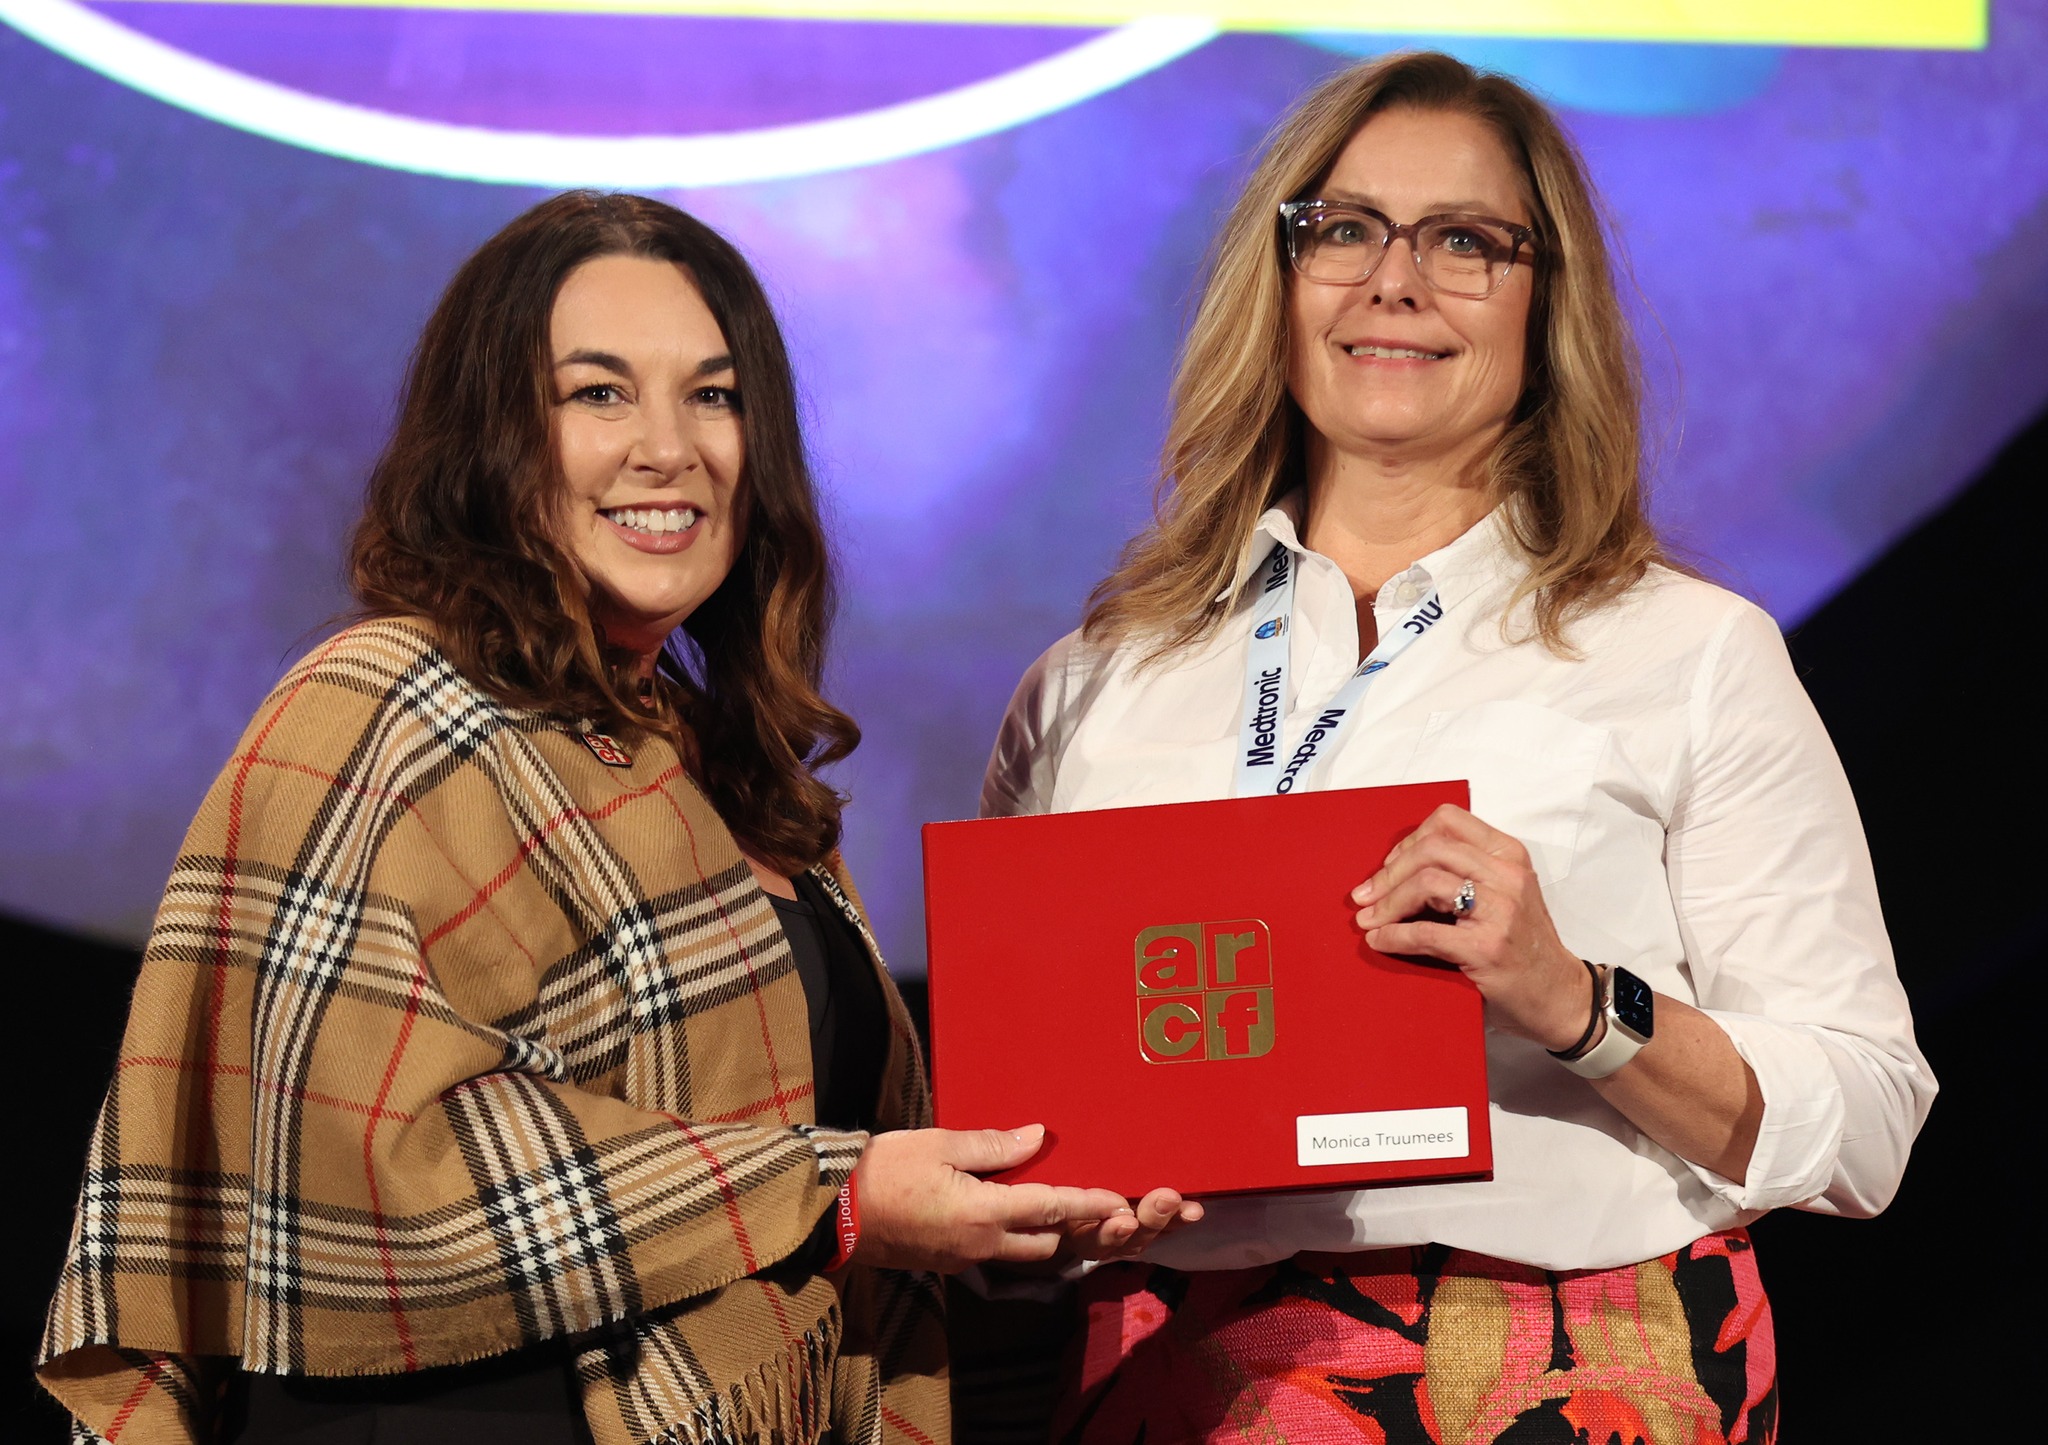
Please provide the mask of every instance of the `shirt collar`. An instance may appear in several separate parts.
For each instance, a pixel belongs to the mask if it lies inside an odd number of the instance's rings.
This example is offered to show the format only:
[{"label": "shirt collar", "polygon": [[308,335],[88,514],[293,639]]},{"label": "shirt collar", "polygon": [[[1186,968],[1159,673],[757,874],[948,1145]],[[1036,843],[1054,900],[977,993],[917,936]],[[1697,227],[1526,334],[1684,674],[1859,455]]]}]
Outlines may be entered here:
[{"label": "shirt collar", "polygon": [[[1458,538],[1417,560],[1407,571],[1387,580],[1381,596],[1392,596],[1405,583],[1414,587],[1416,598],[1434,588],[1447,607],[1465,602],[1483,586],[1505,577],[1517,552],[1508,527],[1505,504],[1497,506]],[[1243,553],[1229,589],[1218,596],[1219,602],[1239,594],[1277,542],[1298,555],[1308,554],[1298,535],[1305,507],[1305,490],[1295,487],[1262,514]]]},{"label": "shirt collar", "polygon": [[1297,555],[1307,552],[1298,537],[1298,529],[1306,498],[1302,488],[1297,487],[1284,495],[1261,515],[1241,554],[1231,582],[1214,600],[1222,602],[1238,595],[1269,554],[1274,543],[1281,543]]}]

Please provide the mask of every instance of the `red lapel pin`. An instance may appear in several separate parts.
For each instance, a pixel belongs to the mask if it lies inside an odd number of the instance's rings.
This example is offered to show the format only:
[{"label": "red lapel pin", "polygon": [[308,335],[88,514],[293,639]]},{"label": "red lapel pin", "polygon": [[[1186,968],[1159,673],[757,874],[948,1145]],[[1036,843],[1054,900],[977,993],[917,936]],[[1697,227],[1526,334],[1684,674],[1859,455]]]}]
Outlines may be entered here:
[{"label": "red lapel pin", "polygon": [[618,768],[626,768],[632,765],[631,756],[618,741],[607,735],[595,732],[584,732],[579,735],[581,740],[598,760],[608,766]]}]

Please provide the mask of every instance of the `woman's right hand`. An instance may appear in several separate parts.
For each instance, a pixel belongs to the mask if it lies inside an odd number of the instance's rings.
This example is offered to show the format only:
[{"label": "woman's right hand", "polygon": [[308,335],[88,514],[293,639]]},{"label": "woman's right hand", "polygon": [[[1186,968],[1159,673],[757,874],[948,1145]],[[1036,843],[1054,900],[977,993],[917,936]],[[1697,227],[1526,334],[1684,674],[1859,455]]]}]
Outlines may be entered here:
[{"label": "woman's right hand", "polygon": [[1050,1259],[1069,1235],[1069,1226],[1130,1214],[1129,1202],[1113,1191],[1028,1183],[1006,1186],[975,1176],[1018,1166],[1037,1153],[1044,1140],[1043,1126],[1031,1125],[1014,1131],[922,1129],[880,1133],[871,1138],[855,1171],[860,1233],[852,1259],[878,1267],[956,1272],[985,1261],[1028,1262]]}]

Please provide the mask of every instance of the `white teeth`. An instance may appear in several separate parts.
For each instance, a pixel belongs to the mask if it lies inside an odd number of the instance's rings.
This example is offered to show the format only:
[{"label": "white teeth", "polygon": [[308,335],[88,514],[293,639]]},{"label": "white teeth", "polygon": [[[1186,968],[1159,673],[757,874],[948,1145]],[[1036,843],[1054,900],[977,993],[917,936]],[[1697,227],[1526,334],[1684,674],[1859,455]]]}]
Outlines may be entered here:
[{"label": "white teeth", "polygon": [[1406,348],[1389,348],[1377,346],[1346,346],[1347,353],[1354,357],[1370,357],[1380,359],[1418,359],[1431,360],[1442,359],[1448,353],[1439,353]]},{"label": "white teeth", "polygon": [[667,509],[613,509],[603,512],[609,519],[622,527],[653,535],[660,535],[685,531],[695,523],[700,514],[694,507]]}]

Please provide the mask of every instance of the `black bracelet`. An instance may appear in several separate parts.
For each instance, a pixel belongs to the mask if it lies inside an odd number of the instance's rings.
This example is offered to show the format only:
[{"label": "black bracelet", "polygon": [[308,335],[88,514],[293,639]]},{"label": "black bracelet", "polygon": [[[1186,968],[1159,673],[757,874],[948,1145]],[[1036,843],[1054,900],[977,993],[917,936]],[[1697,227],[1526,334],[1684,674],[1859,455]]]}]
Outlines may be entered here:
[{"label": "black bracelet", "polygon": [[1587,960],[1581,959],[1588,971],[1591,982],[1592,995],[1589,1021],[1584,1032],[1574,1044],[1561,1051],[1549,1051],[1552,1057],[1571,1062],[1582,1056],[1593,1039],[1603,1016],[1600,1004],[1600,979],[1597,967]]}]

